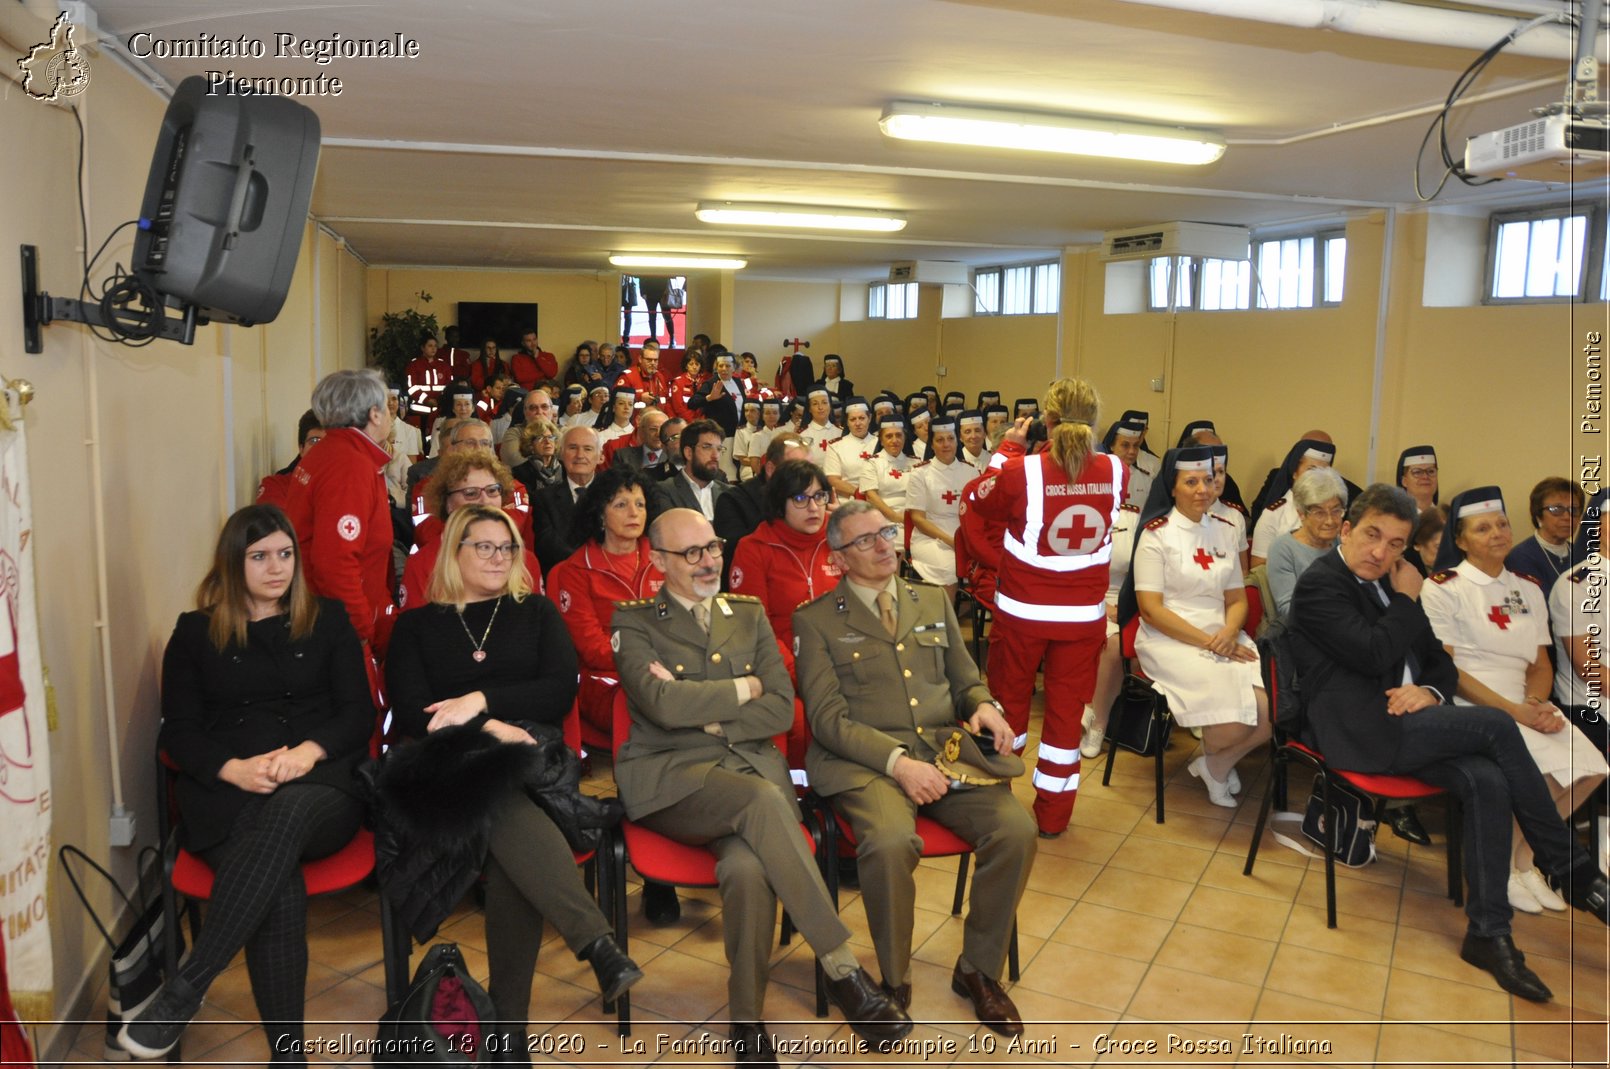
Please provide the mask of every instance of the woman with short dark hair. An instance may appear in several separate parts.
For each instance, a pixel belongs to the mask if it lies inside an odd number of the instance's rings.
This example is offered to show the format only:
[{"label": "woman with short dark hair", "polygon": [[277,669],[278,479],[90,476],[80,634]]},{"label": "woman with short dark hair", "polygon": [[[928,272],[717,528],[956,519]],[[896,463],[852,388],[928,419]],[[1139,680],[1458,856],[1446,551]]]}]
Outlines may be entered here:
[{"label": "woman with short dark hair", "polygon": [[1534,486],[1529,496],[1529,515],[1536,534],[1516,545],[1505,562],[1505,567],[1516,574],[1527,576],[1537,581],[1546,597],[1559,577],[1586,559],[1573,543],[1578,525],[1584,514],[1585,494],[1580,484],[1561,477],[1547,477]]},{"label": "woman with short dark hair", "polygon": [[176,796],[181,844],[214,868],[214,884],[203,927],[189,958],[148,1007],[122,1030],[118,1041],[136,1057],[153,1058],[169,1052],[199,1009],[206,990],[244,945],[256,1005],[272,1051],[295,1051],[301,1042],[306,972],[306,890],[298,864],[336,853],[357,833],[364,811],[353,769],[365,757],[375,718],[360,642],[339,602],[315,600],[304,583],[295,532],[278,507],[253,505],[237,511],[223,526],[210,570],[198,589],[195,610],[181,614],[163,657],[159,748],[179,769]]}]

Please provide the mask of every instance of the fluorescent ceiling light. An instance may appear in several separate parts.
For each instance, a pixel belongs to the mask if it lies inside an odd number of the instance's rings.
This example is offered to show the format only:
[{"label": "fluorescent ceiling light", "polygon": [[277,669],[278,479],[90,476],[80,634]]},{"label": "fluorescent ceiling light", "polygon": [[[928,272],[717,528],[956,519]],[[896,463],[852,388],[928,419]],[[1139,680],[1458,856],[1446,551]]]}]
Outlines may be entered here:
[{"label": "fluorescent ceiling light", "polygon": [[709,269],[739,270],[747,266],[746,259],[666,254],[613,254],[608,258],[612,265],[622,267]]},{"label": "fluorescent ceiling light", "polygon": [[878,232],[893,232],[901,230],[907,225],[905,219],[882,212],[858,209],[780,204],[770,204],[722,201],[700,203],[695,213],[696,217],[705,223],[772,226]]},{"label": "fluorescent ceiling light", "polygon": [[888,137],[951,144],[1038,151],[1189,165],[1203,165],[1216,161],[1227,147],[1223,137],[1206,131],[1070,116],[898,101],[887,106],[879,125]]}]

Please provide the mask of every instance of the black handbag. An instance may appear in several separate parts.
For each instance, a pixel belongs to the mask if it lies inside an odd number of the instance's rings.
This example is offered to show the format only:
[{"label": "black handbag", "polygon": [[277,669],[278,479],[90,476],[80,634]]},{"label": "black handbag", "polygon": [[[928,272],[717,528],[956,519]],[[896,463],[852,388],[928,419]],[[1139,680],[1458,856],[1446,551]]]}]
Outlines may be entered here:
[{"label": "black handbag", "polygon": [[[165,917],[159,888],[148,896],[147,884],[162,881],[162,862],[154,847],[141,850],[136,863],[140,870],[132,897],[109,871],[73,845],[63,845],[57,853],[67,879],[112,953],[108,966],[108,989],[103,1056],[104,1061],[129,1061],[133,1056],[116,1040],[122,1026],[138,1015],[156,996],[164,981],[162,948],[165,935]],[[69,858],[74,859],[100,875],[122,901],[134,923],[120,941],[111,936],[117,922],[106,924],[91,905]],[[180,956],[183,950],[182,932],[175,931]],[[148,854],[153,863],[144,865]]]},{"label": "black handbag", "polygon": [[1164,699],[1147,681],[1133,674],[1126,674],[1112,705],[1108,721],[1107,736],[1116,745],[1142,756],[1154,756],[1168,746],[1173,724]]},{"label": "black handbag", "polygon": [[1327,815],[1324,793],[1324,776],[1316,775],[1301,827],[1304,835],[1323,849],[1326,845],[1326,824],[1334,827],[1334,855],[1337,863],[1354,868],[1364,867],[1376,860],[1375,835],[1378,825],[1373,798],[1339,779],[1333,778],[1330,785],[1330,809]]},{"label": "black handbag", "polygon": [[439,943],[429,948],[417,969],[407,992],[379,1021],[373,1063],[378,1066],[426,1065],[472,1067],[523,1059],[525,1052],[512,1050],[516,1041],[524,1045],[524,1022],[512,1031],[499,1024],[488,993],[473,977],[456,943]]}]

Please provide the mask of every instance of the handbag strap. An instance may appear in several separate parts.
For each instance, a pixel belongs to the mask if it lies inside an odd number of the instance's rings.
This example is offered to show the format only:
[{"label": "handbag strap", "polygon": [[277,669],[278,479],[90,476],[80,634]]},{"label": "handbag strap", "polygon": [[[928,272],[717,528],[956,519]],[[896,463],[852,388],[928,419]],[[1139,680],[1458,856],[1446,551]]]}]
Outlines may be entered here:
[{"label": "handbag strap", "polygon": [[[1269,816],[1268,826],[1271,836],[1278,844],[1293,850],[1310,859],[1323,860],[1325,854],[1309,849],[1300,839],[1300,829],[1306,814],[1286,811],[1276,811]],[[1280,820],[1295,825],[1299,830],[1298,837],[1294,837],[1277,830],[1277,824]]]},{"label": "handbag strap", "polygon": [[80,882],[68,860],[70,856],[79,859],[102,877],[116,892],[131,912],[137,912],[133,901],[117,879],[107,869],[91,858],[80,849],[70,844],[64,844],[58,851],[59,860],[70,884],[91,919],[110,949],[116,951],[116,943],[105,924],[91,905]]}]

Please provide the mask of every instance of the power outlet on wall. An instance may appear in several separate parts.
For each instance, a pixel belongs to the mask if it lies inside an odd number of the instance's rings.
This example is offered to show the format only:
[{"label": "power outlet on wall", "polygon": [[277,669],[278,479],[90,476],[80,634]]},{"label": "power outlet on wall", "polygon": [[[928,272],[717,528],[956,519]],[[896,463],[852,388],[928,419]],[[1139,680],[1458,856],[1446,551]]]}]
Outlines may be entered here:
[{"label": "power outlet on wall", "polygon": [[1160,393],[1164,391],[1164,381],[1163,377],[1156,377],[1150,380],[1150,387],[1152,391]]},{"label": "power outlet on wall", "polygon": [[109,825],[109,845],[113,847],[128,847],[134,844],[136,836],[136,814],[122,807],[116,807],[111,813]]},{"label": "power outlet on wall", "polygon": [[944,378],[948,373],[948,369],[946,365],[938,365],[935,369],[936,377]]}]

